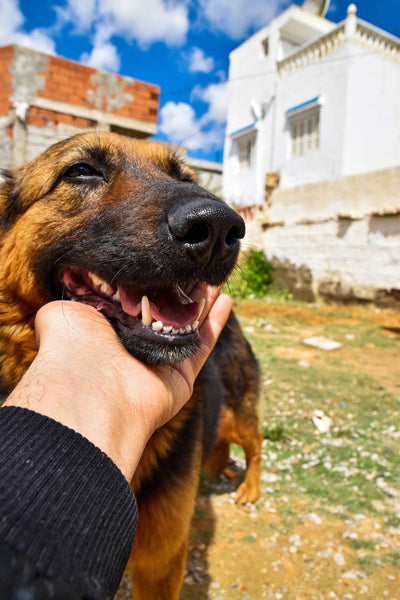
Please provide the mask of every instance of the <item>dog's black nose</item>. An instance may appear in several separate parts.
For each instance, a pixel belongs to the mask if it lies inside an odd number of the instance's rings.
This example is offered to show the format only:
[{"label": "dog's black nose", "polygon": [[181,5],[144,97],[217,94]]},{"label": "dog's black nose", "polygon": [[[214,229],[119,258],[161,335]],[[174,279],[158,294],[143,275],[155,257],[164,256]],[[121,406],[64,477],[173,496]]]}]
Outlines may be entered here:
[{"label": "dog's black nose", "polygon": [[224,203],[214,200],[196,199],[175,207],[171,210],[168,216],[169,230],[174,242],[190,253],[198,260],[206,262],[212,257],[221,260],[228,259],[237,251],[239,239],[243,238],[245,234],[245,225],[242,217]]}]

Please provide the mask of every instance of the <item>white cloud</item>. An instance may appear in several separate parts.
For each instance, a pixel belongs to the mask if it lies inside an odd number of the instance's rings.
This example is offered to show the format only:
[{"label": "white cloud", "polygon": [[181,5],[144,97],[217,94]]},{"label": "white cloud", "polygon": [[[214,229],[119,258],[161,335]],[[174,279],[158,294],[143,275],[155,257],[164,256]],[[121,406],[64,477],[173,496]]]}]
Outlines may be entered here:
[{"label": "white cloud", "polygon": [[220,123],[225,122],[226,118],[228,98],[228,86],[227,82],[223,82],[219,83],[214,83],[204,87],[196,86],[192,93],[192,98],[196,100],[196,98],[209,105],[207,112],[203,116],[201,121],[205,124],[214,121]]},{"label": "white cloud", "polygon": [[96,6],[97,0],[68,0],[68,4],[66,9],[59,9],[61,15],[64,20],[70,20],[74,22],[74,24],[78,30],[86,30],[90,28],[95,19],[96,11]]},{"label": "white cloud", "polygon": [[89,66],[97,69],[101,69],[118,72],[120,68],[120,58],[116,47],[111,42],[102,42],[94,45],[90,53],[85,53],[80,57],[81,62]]},{"label": "white cloud", "polygon": [[21,45],[43,52],[53,54],[55,53],[55,42],[41,29],[35,29],[30,32],[23,31],[24,18],[19,8],[19,3],[14,0],[0,0],[0,45],[4,45],[14,43]]},{"label": "white cloud", "polygon": [[189,25],[188,7],[184,1],[158,0],[148,0],[144,3],[140,0],[88,0],[68,0],[67,10],[60,13],[64,21],[71,21],[80,24],[80,29],[84,28],[88,31],[94,27],[106,29],[109,33],[109,39],[113,36],[120,36],[130,41],[135,40],[141,47],[146,47],[155,42],[163,42],[170,46],[178,46],[185,43]]},{"label": "white cloud", "polygon": [[56,53],[55,44],[54,40],[49,37],[46,33],[39,29],[35,29],[28,33],[16,32],[13,37],[14,37],[13,42],[18,44],[32,49],[43,53],[55,55]]},{"label": "white cloud", "polygon": [[203,50],[197,47],[194,47],[188,57],[188,67],[190,72],[195,72],[210,73],[214,68],[214,59],[205,55]]},{"label": "white cloud", "polygon": [[0,12],[1,16],[0,23],[0,44],[5,44],[10,43],[10,39],[15,31],[16,31],[22,26],[24,19],[22,14],[19,9],[18,4],[12,0],[0,0]]},{"label": "white cloud", "polygon": [[162,108],[160,112],[160,131],[164,133],[172,143],[183,144],[191,136],[198,133],[199,125],[194,110],[189,104],[182,102],[174,103],[176,102],[168,101]]},{"label": "white cloud", "polygon": [[225,33],[234,39],[239,39],[245,36],[250,32],[252,28],[259,29],[272,19],[276,14],[289,5],[289,0],[199,0],[199,6],[209,24],[216,30],[221,31]]},{"label": "white cloud", "polygon": [[99,0],[99,12],[102,18],[107,20],[114,25],[114,32],[124,36],[128,39],[134,39],[140,44],[145,46],[158,41],[163,41],[169,46],[179,46],[185,42],[189,24],[188,9],[184,4],[168,2],[164,0],[146,0],[145,5],[142,0]]},{"label": "white cloud", "polygon": [[163,106],[160,112],[160,131],[166,135],[171,143],[185,146],[190,150],[194,150],[198,149],[207,150],[214,148],[219,148],[223,139],[223,135],[224,131],[220,124],[205,130],[200,119],[196,118],[195,111],[189,104],[181,102],[169,102]]},{"label": "white cloud", "polygon": [[203,88],[196,86],[191,99],[196,99],[208,104],[206,112],[198,118],[192,106],[182,102],[167,102],[160,111],[160,131],[167,135],[170,142],[186,146],[191,150],[199,149],[208,150],[221,147],[224,138],[227,98],[227,83],[212,84]]}]

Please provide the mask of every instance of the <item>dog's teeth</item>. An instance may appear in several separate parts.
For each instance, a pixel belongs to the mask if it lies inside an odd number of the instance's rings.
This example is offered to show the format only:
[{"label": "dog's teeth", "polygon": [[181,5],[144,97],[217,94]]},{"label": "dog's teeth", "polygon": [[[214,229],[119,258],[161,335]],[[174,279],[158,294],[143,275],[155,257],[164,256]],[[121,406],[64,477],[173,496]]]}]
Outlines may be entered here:
[{"label": "dog's teeth", "polygon": [[188,333],[189,333],[193,330],[192,329],[191,325],[188,324],[185,328],[185,332]]},{"label": "dog's teeth", "polygon": [[113,296],[112,299],[119,302],[121,301],[120,298],[119,290],[117,290]]},{"label": "dog's teeth", "polygon": [[154,321],[152,324],[152,329],[156,331],[160,331],[162,330],[164,326],[162,322],[163,321]]},{"label": "dog's teeth", "polygon": [[204,309],[205,303],[205,298],[201,298],[199,302],[199,312],[197,317],[197,321],[199,321],[202,313]]},{"label": "dog's teeth", "polygon": [[98,286],[102,286],[105,282],[103,280],[93,273],[89,272],[88,274],[91,280],[94,284]]},{"label": "dog's teeth", "polygon": [[197,329],[199,325],[199,321],[197,319],[194,323],[193,321],[191,328],[192,326],[192,330],[196,330]]},{"label": "dog's teeth", "polygon": [[175,334],[179,333],[179,329],[173,328],[172,329],[172,333]]},{"label": "dog's teeth", "polygon": [[172,326],[164,326],[163,328],[163,332],[168,333],[170,333],[172,330],[173,329]]},{"label": "dog's teeth", "polygon": [[114,291],[112,287],[110,286],[105,282],[104,281],[100,287],[101,294],[102,293],[106,295],[111,296],[114,294]]},{"label": "dog's teeth", "polygon": [[179,331],[180,334],[182,334],[186,333],[185,328],[180,328]]},{"label": "dog's teeth", "polygon": [[143,296],[142,299],[141,305],[142,311],[142,323],[145,325],[149,326],[152,324],[153,320],[150,310],[150,304],[147,296]]}]

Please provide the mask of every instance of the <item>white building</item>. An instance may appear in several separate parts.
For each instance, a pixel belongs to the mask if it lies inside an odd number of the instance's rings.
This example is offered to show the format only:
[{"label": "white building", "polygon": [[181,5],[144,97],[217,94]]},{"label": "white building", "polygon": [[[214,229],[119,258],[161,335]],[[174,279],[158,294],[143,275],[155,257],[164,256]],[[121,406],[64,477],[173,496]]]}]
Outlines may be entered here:
[{"label": "white building", "polygon": [[373,301],[382,305],[400,305],[400,40],[357,18],[355,4],[350,5],[344,22],[336,25],[323,17],[329,0],[307,0],[302,7],[293,5],[230,54],[229,101],[223,177],[223,196],[243,213],[248,225],[247,243],[262,248],[275,267],[275,284],[290,289],[296,297],[312,300],[316,298]]},{"label": "white building", "polygon": [[344,22],[336,24],[308,10],[321,2],[308,0],[302,8],[294,4],[237,48],[230,54],[229,97],[224,159],[223,194],[227,201],[239,205],[263,204],[265,197],[266,174],[279,172],[281,189],[400,166],[400,40],[357,18],[355,5],[350,5]]}]

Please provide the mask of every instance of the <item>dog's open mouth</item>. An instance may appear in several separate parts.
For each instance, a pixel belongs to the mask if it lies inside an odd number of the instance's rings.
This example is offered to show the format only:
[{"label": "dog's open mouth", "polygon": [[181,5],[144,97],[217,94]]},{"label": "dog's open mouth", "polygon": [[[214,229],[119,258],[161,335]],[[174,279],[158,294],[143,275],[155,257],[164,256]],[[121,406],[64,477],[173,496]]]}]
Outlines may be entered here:
[{"label": "dog's open mouth", "polygon": [[119,285],[111,285],[93,273],[78,267],[66,267],[62,273],[61,280],[64,286],[64,295],[71,300],[79,301],[93,306],[98,310],[102,312],[110,319],[119,321],[125,328],[129,328],[134,335],[163,344],[183,345],[193,343],[198,337],[199,320],[205,304],[204,297],[195,302],[190,296],[196,290],[196,296],[199,297],[199,289],[203,284],[193,282],[184,290],[177,284],[159,287],[123,287]]}]

